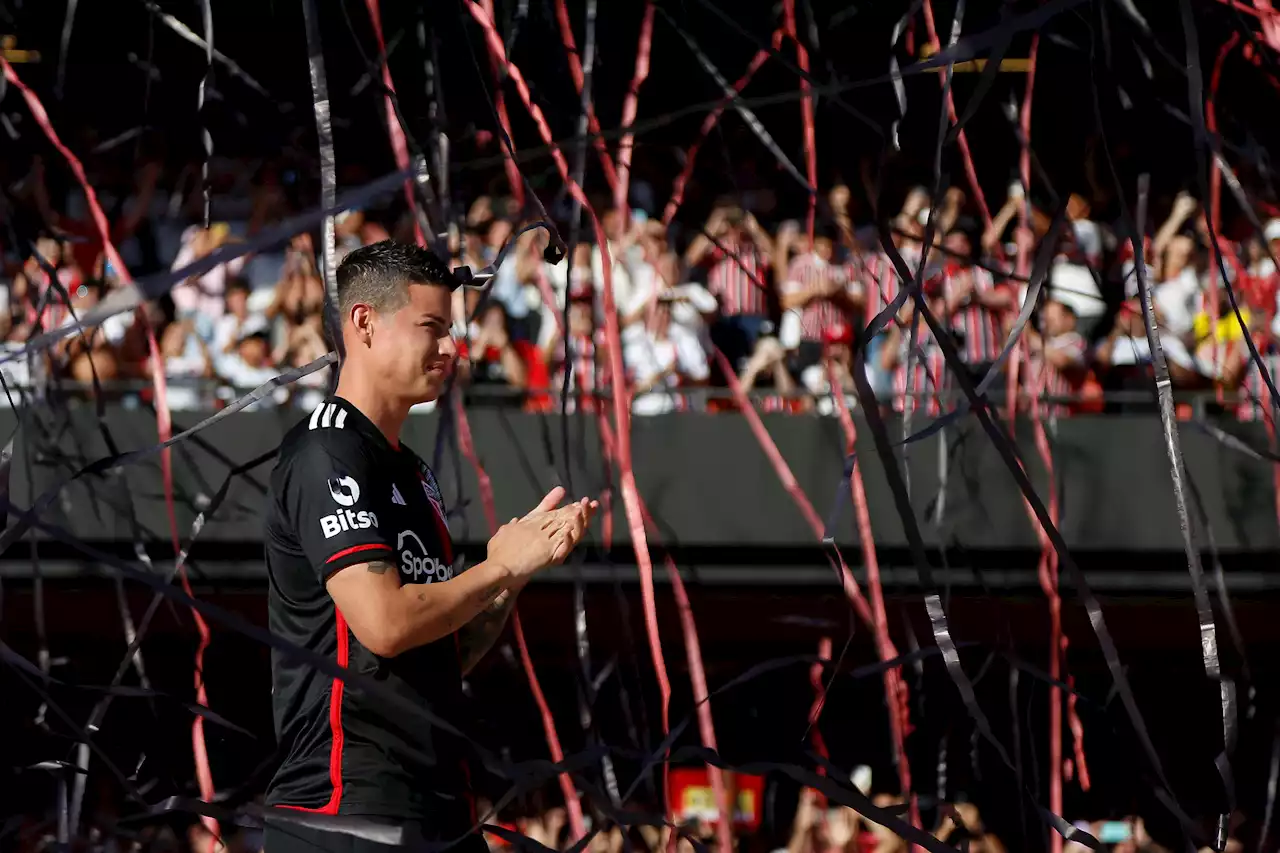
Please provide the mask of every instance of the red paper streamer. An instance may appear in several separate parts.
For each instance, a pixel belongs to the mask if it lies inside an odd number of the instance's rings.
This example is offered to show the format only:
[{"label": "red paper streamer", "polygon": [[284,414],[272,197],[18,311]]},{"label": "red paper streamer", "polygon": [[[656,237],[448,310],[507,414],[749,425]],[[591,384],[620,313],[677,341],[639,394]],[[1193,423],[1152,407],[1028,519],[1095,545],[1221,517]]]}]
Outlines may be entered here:
[{"label": "red paper streamer", "polygon": [[[524,184],[520,171],[514,159],[515,149],[514,140],[503,93],[503,83],[502,64],[491,56],[491,67],[495,83],[493,102],[499,119],[499,123],[506,136],[507,144],[500,145],[504,160],[504,168],[513,198],[522,211],[525,205]],[[479,0],[483,5],[485,11],[492,20],[493,14],[492,0]]]},{"label": "red paper streamer", "polygon": [[[898,658],[898,652],[890,637],[874,538],[860,465],[855,462],[850,474],[850,487],[873,609],[873,628],[877,641],[877,650],[883,662]],[[883,677],[900,787],[904,797],[909,797],[909,815],[913,826],[920,826],[917,800],[912,790],[909,762],[905,747],[905,738],[911,730],[907,689],[900,667],[885,670]],[[852,458],[856,451],[856,429],[833,365],[828,364],[828,376],[839,421],[845,436],[845,453]]]},{"label": "red paper streamer", "polygon": [[[692,175],[700,145],[715,126],[724,110],[731,105],[732,100],[727,97],[718,103],[705,119],[698,133],[687,149],[684,167],[673,183],[672,195],[663,212],[663,225],[669,225],[682,203],[685,189],[688,181]],[[741,92],[759,69],[769,57],[769,52],[762,49],[754,57],[743,76],[733,85],[735,95]],[[779,34],[775,32],[775,44],[779,38]]]},{"label": "red paper streamer", "polygon": [[[680,617],[699,724],[699,732],[702,745],[718,753],[717,743],[709,700],[704,665],[692,610],[677,567],[669,555],[664,555],[664,564],[670,578]],[[722,771],[719,767],[707,764],[708,776],[719,813],[730,817],[719,822],[716,828],[722,851],[731,851],[733,847],[731,828],[732,809]],[[600,412],[598,421],[606,463],[616,456],[616,444],[613,432],[606,417]],[[641,497],[640,509],[647,528],[658,542],[659,531]],[[611,537],[611,525],[605,535],[605,548],[609,548]],[[669,778],[669,767],[664,764],[664,788]]]},{"label": "red paper streamer", "polygon": [[625,375],[621,354],[621,341],[612,284],[612,266],[607,239],[596,213],[585,193],[573,178],[563,153],[555,143],[549,126],[540,108],[533,102],[528,87],[518,67],[507,59],[501,38],[491,17],[477,2],[469,2],[466,7],[484,31],[487,45],[495,62],[505,67],[551,154],[571,195],[590,215],[602,257],[604,309],[612,389],[612,397],[617,435],[617,457],[623,502],[639,571],[648,638],[660,689],[662,729],[665,737],[669,730],[669,710],[670,688],[658,631],[652,566],[632,464],[629,429],[629,396],[625,388]]},{"label": "red paper streamer", "polygon": [[[513,629],[522,664],[541,718],[551,758],[556,763],[563,761],[563,752],[554,721],[527,647],[517,606],[512,613]],[[460,396],[455,394],[453,401],[460,449],[476,473],[483,508],[491,536],[497,532],[498,527],[491,482],[475,451],[468,420]],[[584,837],[586,832],[581,805],[576,789],[568,773],[560,773],[558,779],[565,801],[570,827],[573,834],[571,844]]]},{"label": "red paper streamer", "polygon": [[[957,137],[966,173],[974,199],[978,205],[985,226],[990,226],[992,220],[975,168],[965,132],[960,130]],[[923,7],[925,22],[930,43],[935,52],[941,52],[941,45],[936,30],[932,7],[930,0],[924,0]],[[939,69],[939,82],[945,89],[947,107],[950,121],[954,126],[958,120],[955,105],[953,88],[946,86],[945,69]],[[1000,254],[999,246],[996,254]]]},{"label": "red paper streamer", "polygon": [[[397,168],[403,171],[408,169],[410,164],[406,137],[397,115],[394,104],[395,88],[390,74],[379,11],[379,0],[365,0],[380,55],[383,59],[381,73],[384,86],[387,92],[384,98],[387,124]],[[410,211],[414,211],[415,205],[412,179],[405,179],[405,195]],[[416,215],[413,219],[415,239],[418,245],[425,246],[426,242]]]},{"label": "red paper streamer", "polygon": [[807,220],[807,230],[810,252],[813,248],[817,197],[816,193],[817,181],[815,122],[811,85],[808,78],[809,64],[807,49],[797,35],[795,12],[795,0],[783,0],[784,20],[784,30],[795,46],[799,67],[803,73],[800,77],[800,86],[803,96],[801,103],[808,184],[813,188],[810,193]]},{"label": "red paper streamer", "polygon": [[[614,194],[614,206],[623,213],[623,222],[629,221],[628,198],[631,159],[633,154],[634,134],[632,127],[637,113],[639,89],[648,75],[650,66],[650,57],[655,9],[653,3],[649,0],[646,5],[638,42],[635,72],[624,103],[621,126],[627,130],[620,141],[618,152],[618,169],[616,181],[610,181]],[[563,9],[564,0],[557,0],[558,6]]]},{"label": "red paper streamer", "polygon": [[[811,706],[808,721],[811,731],[811,737],[816,754],[828,759],[829,754],[818,724],[822,709],[825,703],[825,689],[822,678],[825,664],[830,662],[832,653],[832,642],[830,637],[820,637],[818,648],[818,659],[810,668],[810,682],[814,690],[814,700]],[[825,775],[825,768],[820,766],[818,770],[819,774]]]},{"label": "red paper streamer", "polygon": [[[6,79],[20,90],[35,120],[51,143],[62,155],[83,189],[89,210],[108,260],[124,284],[133,286],[133,279],[111,239],[109,224],[81,162],[61,140],[52,125],[40,100],[21,80],[5,58],[0,55],[0,65]],[[159,440],[165,443],[173,434],[167,399],[167,385],[163,362],[149,318],[144,313],[143,318],[148,341]],[[215,790],[208,759],[202,716],[197,715],[192,727],[194,761],[201,797],[206,802],[212,802]],[[173,491],[171,450],[167,448],[161,452],[162,478],[171,538],[175,556],[181,553]],[[197,627],[199,641],[195,657],[194,679],[198,704],[209,707],[203,677],[203,655],[210,642],[210,630],[199,612],[193,608],[191,612]],[[211,849],[217,844],[220,833],[217,821],[206,816],[201,819],[213,836],[210,842]],[[194,598],[185,567],[180,564],[179,575],[185,594]]]},{"label": "red paper streamer", "polygon": [[[557,21],[576,91],[581,99],[585,84],[585,77],[568,13],[565,0],[556,0],[555,7]],[[589,131],[592,136],[606,181],[611,188],[617,185],[618,176],[606,145],[601,134],[601,129],[591,99],[587,98],[585,106],[587,114]],[[485,10],[492,21],[493,11],[490,0],[485,0]],[[651,6],[646,12],[650,32],[653,13]],[[644,32],[642,27],[641,40],[643,46]],[[620,159],[624,150],[620,146],[619,153]],[[624,127],[629,123],[624,119]]]}]

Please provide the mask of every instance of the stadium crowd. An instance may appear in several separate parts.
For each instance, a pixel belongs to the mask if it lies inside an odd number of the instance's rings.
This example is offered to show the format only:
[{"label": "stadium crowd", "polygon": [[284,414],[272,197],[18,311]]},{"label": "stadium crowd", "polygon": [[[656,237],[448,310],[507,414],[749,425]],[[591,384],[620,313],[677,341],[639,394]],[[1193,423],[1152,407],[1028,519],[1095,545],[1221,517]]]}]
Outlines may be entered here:
[{"label": "stadium crowd", "polygon": [[[765,410],[831,413],[834,386],[855,406],[854,345],[865,327],[898,293],[903,283],[872,222],[854,220],[848,187],[838,183],[825,194],[811,237],[800,219],[759,220],[740,198],[719,199],[701,227],[665,226],[644,208],[601,208],[633,413],[730,409],[727,368]],[[1151,354],[1141,316],[1133,246],[1106,223],[1093,221],[1087,198],[1071,195],[1065,227],[1056,229],[1015,183],[989,226],[981,226],[964,191],[952,187],[935,211],[924,188],[912,188],[889,224],[892,241],[914,276],[919,266],[925,299],[976,382],[997,362],[1027,293],[1028,274],[1015,275],[1020,248],[1026,272],[1042,248],[1053,253],[1046,284],[1029,323],[987,389],[995,397],[1017,387],[1021,407],[1039,397],[1054,416],[1150,403]],[[4,376],[12,384],[35,386],[51,378],[107,393],[139,393],[152,374],[147,328],[154,328],[175,410],[214,405],[327,351],[322,315],[325,291],[313,235],[303,232],[284,245],[251,253],[181,282],[161,298],[61,342],[46,357],[4,361]],[[454,332],[461,345],[456,379],[474,393],[495,388],[504,400],[539,410],[558,409],[568,366],[570,406],[595,404],[610,388],[602,299],[604,252],[583,240],[557,266],[544,262],[545,230],[520,233],[486,294],[457,290]],[[1253,343],[1269,367],[1276,362],[1279,218],[1266,223],[1264,238],[1234,244],[1219,236],[1221,267],[1210,248],[1210,234],[1200,203],[1180,193],[1142,249],[1160,339],[1176,389],[1216,392],[1216,401],[1250,420],[1260,413],[1267,394],[1221,280],[1224,269]],[[119,285],[78,190],[54,203],[38,161],[21,189],[46,230],[32,248],[6,244],[0,332],[10,355],[40,332],[73,322]],[[130,267],[144,256],[176,271],[217,249],[252,237],[294,207],[287,191],[297,172],[263,167],[238,203],[218,202],[225,219],[200,227],[198,181],[163,183],[160,166],[141,169],[132,194],[113,203],[112,236]],[[882,405],[937,414],[958,397],[938,342],[908,300],[864,349],[867,378]],[[482,194],[448,232],[451,263],[478,269],[491,263],[525,218],[508,198]],[[338,254],[386,238],[412,239],[412,218],[379,210],[348,210],[336,222]],[[326,369],[261,404],[311,405],[329,382]],[[1135,391],[1117,404],[1103,403],[1103,391]],[[927,225],[935,236],[927,253],[922,243]]]},{"label": "stadium crowd", "polygon": [[[758,820],[746,821],[740,813],[733,833],[735,849],[744,853],[908,853],[910,845],[901,837],[850,808],[830,803],[812,789],[801,790],[788,826],[763,827]],[[163,823],[121,833],[108,814],[100,814],[85,836],[73,842],[71,849],[91,853],[193,853],[211,849],[212,833],[201,822]],[[949,846],[975,853],[1002,853],[1011,848],[987,827],[977,805],[963,800],[941,808],[930,834]],[[563,807],[540,808],[520,815],[491,815],[488,801],[480,801],[484,822],[528,839],[556,852],[573,848],[567,814]],[[1168,853],[1179,841],[1174,837],[1162,843],[1153,838],[1141,816],[1129,815],[1113,820],[1074,821],[1074,826],[1101,841],[1100,853]],[[608,820],[601,822],[586,849],[590,853],[659,853],[670,850],[671,827],[640,825],[624,828]],[[697,849],[716,850],[715,822],[677,817],[681,834],[675,847],[678,853],[695,853]],[[58,848],[49,824],[29,816],[16,834],[18,853],[37,853]],[[223,824],[218,849],[233,853],[258,853],[262,848],[262,830]],[[882,792],[872,799],[877,808],[900,812],[906,809],[900,797]],[[503,835],[491,831],[484,834],[491,853],[502,853],[516,849]],[[1234,831],[1228,835],[1225,853],[1241,853],[1244,847]],[[1063,853],[1084,853],[1090,848],[1079,843],[1066,843]],[[588,815],[587,830],[596,828]],[[1213,849],[1204,845],[1200,853]],[[1238,830],[1242,821],[1231,824]]]}]

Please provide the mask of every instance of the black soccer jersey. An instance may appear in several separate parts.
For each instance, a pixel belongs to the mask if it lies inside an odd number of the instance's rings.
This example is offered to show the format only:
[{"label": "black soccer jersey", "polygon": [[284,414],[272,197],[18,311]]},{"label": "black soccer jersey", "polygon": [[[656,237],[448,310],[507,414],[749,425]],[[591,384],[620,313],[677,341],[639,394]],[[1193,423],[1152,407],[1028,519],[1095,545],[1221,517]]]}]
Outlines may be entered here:
[{"label": "black soccer jersey", "polygon": [[[407,446],[394,447],[362,413],[342,399],[333,396],[286,434],[272,475],[266,522],[266,559],[269,576],[269,623],[273,633],[377,680],[409,701],[456,725],[461,717],[461,673],[455,635],[384,660],[360,645],[324,586],[335,571],[378,559],[398,567],[401,584],[426,584],[448,580],[454,573],[452,546],[440,492],[430,469]],[[269,788],[267,804],[332,814],[365,815],[419,820],[448,837],[464,832],[473,819],[465,768],[457,738],[429,727],[422,718],[408,716],[274,651],[272,657],[274,723],[284,759]]]}]

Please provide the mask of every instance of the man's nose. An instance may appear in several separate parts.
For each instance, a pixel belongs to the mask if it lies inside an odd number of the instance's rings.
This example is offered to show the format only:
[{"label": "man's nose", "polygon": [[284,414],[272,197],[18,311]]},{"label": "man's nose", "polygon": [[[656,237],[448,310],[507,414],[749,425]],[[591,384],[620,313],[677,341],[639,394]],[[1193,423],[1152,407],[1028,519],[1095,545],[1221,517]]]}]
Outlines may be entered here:
[{"label": "man's nose", "polygon": [[452,359],[456,359],[458,352],[457,344],[452,334],[449,334],[441,339],[439,347],[442,354]]}]

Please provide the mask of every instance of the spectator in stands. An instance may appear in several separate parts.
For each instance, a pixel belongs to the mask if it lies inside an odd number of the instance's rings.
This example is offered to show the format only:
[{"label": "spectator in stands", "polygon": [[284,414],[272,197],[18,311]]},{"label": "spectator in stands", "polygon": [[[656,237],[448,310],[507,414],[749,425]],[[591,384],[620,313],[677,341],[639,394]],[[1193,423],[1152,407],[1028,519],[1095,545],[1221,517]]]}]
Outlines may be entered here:
[{"label": "spectator in stands", "polygon": [[477,321],[473,323],[466,349],[466,376],[472,384],[496,384],[518,389],[529,388],[531,362],[537,359],[536,352],[528,341],[511,339],[505,308],[502,304],[490,301],[484,306]]},{"label": "spectator in stands", "polygon": [[338,262],[351,251],[362,246],[390,238],[389,234],[383,226],[368,219],[363,210],[354,209],[345,211],[335,217],[335,234]]},{"label": "spectator in stands", "polygon": [[707,288],[718,301],[718,315],[711,329],[711,339],[737,371],[754,350],[759,338],[774,331],[771,319],[774,291],[769,282],[768,267],[775,248],[772,240],[752,215],[735,206],[719,205],[712,212],[703,231],[694,238],[686,251],[685,260],[690,267],[702,265],[708,268]]},{"label": "spectator in stands", "polygon": [[[81,385],[93,386],[96,379],[99,383],[108,382],[117,378],[120,373],[116,349],[123,339],[133,315],[123,314],[109,318],[101,324],[85,328],[79,333],[63,338],[54,349],[55,357],[66,366],[68,376]],[[63,325],[70,325],[93,309],[106,291],[106,284],[99,280],[91,280],[76,286],[72,294],[70,310]]]},{"label": "spectator in stands", "polygon": [[1071,225],[1071,230],[1068,236],[1070,240],[1067,249],[1068,260],[1072,263],[1100,270],[1103,261],[1104,237],[1102,230],[1096,222],[1091,219],[1091,204],[1079,193],[1073,193],[1069,196],[1066,213]]},{"label": "spectator in stands", "polygon": [[[1056,299],[1051,291],[1049,298],[1040,309],[1038,330],[1028,326],[1026,331],[1029,359],[1026,386],[1030,394],[1042,398],[1069,398],[1074,396],[1081,386],[1084,376],[1087,344],[1077,328],[1077,316],[1069,303]],[[1050,403],[1049,408],[1041,410],[1043,414],[1051,416],[1065,416],[1069,411],[1064,403]]]},{"label": "spectator in stands", "polygon": [[[1221,377],[1221,387],[1238,392],[1238,402],[1235,410],[1237,418],[1248,421],[1273,418],[1275,410],[1267,384],[1247,345],[1242,341],[1228,348]],[[1261,362],[1274,384],[1280,381],[1280,350],[1276,345],[1276,340],[1263,314],[1256,314],[1250,323],[1250,334],[1261,358]]]},{"label": "spectator in stands", "polygon": [[706,355],[695,334],[671,321],[671,306],[675,295],[665,292],[660,294],[646,323],[643,336],[623,350],[634,384],[633,414],[653,415],[686,409],[685,398],[674,395],[676,390],[705,385],[710,377]]},{"label": "spectator in stands", "polygon": [[[881,368],[893,375],[892,409],[908,415],[921,406],[930,417],[939,415],[948,404],[946,398],[950,385],[949,373],[941,349],[928,326],[911,305],[905,305],[901,322],[891,322],[887,328],[881,352]],[[932,278],[924,284],[924,294],[929,311],[941,322],[945,322],[945,302],[941,282]],[[915,347],[911,346],[913,325],[915,329]]]},{"label": "spectator in stands", "polygon": [[[65,297],[85,280],[83,272],[76,263],[68,245],[50,235],[37,239],[33,250],[14,279],[11,291],[10,310],[15,322],[10,325],[9,340],[25,341],[37,334],[48,331],[62,324],[67,317]],[[55,277],[64,294],[51,284]]]},{"label": "spectator in stands", "polygon": [[[179,318],[167,324],[160,336],[159,349],[164,362],[166,378],[170,380],[167,394],[170,408],[177,411],[198,409],[208,407],[209,401],[199,386],[200,381],[214,378],[215,361],[204,340],[197,332],[192,318]],[[143,322],[134,322],[132,329],[142,327]],[[143,372],[150,377],[149,365]]]},{"label": "spectator in stands", "polygon": [[[835,258],[836,227],[830,223],[821,223],[815,230],[812,248],[797,254],[790,264],[781,287],[781,305],[784,312],[779,331],[780,344],[791,354],[793,375],[799,375],[821,361],[825,339],[829,328],[852,325],[854,316],[860,312],[864,296],[861,283],[855,278],[849,265]],[[794,239],[805,240],[801,235],[796,234]]]},{"label": "spectator in stands", "polygon": [[956,803],[945,811],[939,827],[935,834],[938,839],[952,846],[965,846],[965,842],[970,853],[1005,853],[1005,847],[997,837],[985,829],[977,807],[970,803]]},{"label": "spectator in stands", "polygon": [[223,313],[214,321],[211,345],[213,352],[220,356],[230,353],[236,346],[240,337],[240,331],[252,317],[249,308],[249,298],[251,289],[247,281],[238,277],[232,277],[227,282],[225,288]]},{"label": "spectator in stands", "polygon": [[[213,337],[212,323],[223,313],[226,282],[231,277],[240,275],[248,256],[243,255],[201,274],[191,276],[174,288],[171,293],[178,318],[193,318],[199,332],[207,341]],[[182,236],[182,246],[171,268],[179,270],[212,253],[231,241],[230,226],[225,223],[214,223],[207,229],[191,225]]]},{"label": "spectator in stands", "polygon": [[[536,337],[535,321],[538,315],[534,310],[542,303],[542,298],[534,283],[542,263],[541,254],[536,243],[542,232],[528,231],[518,236],[498,270],[492,285],[489,299],[503,307],[509,332],[513,338],[528,339]],[[492,222],[488,228],[486,245],[484,251],[486,264],[493,263],[507,241],[513,239],[513,226],[506,220],[499,219]]]},{"label": "spectator in stands", "polygon": [[[839,806],[823,809],[820,796],[809,788],[802,791],[786,849],[787,853],[828,853],[833,850],[842,853],[905,853],[908,849],[907,843],[891,829],[866,819],[854,810]],[[880,809],[893,810],[902,805],[899,799],[887,794],[879,794],[871,800]]]},{"label": "spectator in stands", "polygon": [[[636,301],[636,289],[635,272],[644,265],[643,251],[638,242],[644,227],[635,220],[625,219],[621,210],[611,207],[601,215],[601,226],[606,236],[611,263],[611,275],[615,308],[619,311],[620,326],[624,327],[643,321],[643,313],[623,314],[624,306],[633,306]],[[598,245],[592,245],[591,268],[596,287],[602,289],[604,285],[603,256]],[[602,297],[596,301],[598,310],[603,310],[604,302]]]},{"label": "spectator in stands", "polygon": [[594,394],[605,386],[603,379],[607,375],[608,365],[604,355],[607,344],[602,331],[596,329],[593,304],[595,297],[594,289],[586,282],[579,282],[570,290],[569,318],[566,341],[559,331],[559,324],[553,322],[552,337],[542,351],[551,376],[550,387],[553,395],[559,395],[564,387],[566,367],[570,370],[570,398],[566,405],[569,412],[574,410],[578,393],[584,396],[583,404],[589,412],[594,406]]},{"label": "spectator in stands", "polygon": [[323,314],[325,298],[325,287],[315,263],[309,234],[296,236],[290,246],[280,280],[277,284],[273,300],[265,312],[266,319],[278,326],[281,340],[287,340],[291,329],[306,322],[308,317]]},{"label": "spectator in stands", "polygon": [[[313,314],[302,323],[290,329],[288,337],[272,357],[272,362],[283,369],[302,367],[326,354],[328,347],[324,338],[323,319],[319,314]],[[300,408],[312,410],[321,402],[328,387],[333,371],[331,367],[314,372],[300,379],[293,388],[293,400]]]},{"label": "spectator in stands", "polygon": [[[106,278],[104,247],[98,229],[98,224],[85,212],[74,218],[64,209],[57,209],[51,204],[45,182],[43,159],[37,155],[34,159],[31,186],[33,200],[43,222],[50,228],[73,239],[68,243],[64,261],[67,266],[73,266],[81,270],[81,278],[93,277]],[[148,161],[137,170],[138,178],[136,195],[118,206],[118,215],[112,216],[109,222],[110,237],[117,247],[126,248],[125,244],[138,230],[149,213],[162,168],[157,161]]]},{"label": "spectator in stands", "polygon": [[965,232],[957,230],[947,235],[942,244],[946,254],[939,276],[945,300],[945,317],[950,318],[950,324],[962,359],[969,368],[974,382],[978,383],[998,357],[1004,343],[1002,331],[1005,315],[1016,307],[1013,293],[1007,285],[997,285],[991,273],[973,263],[969,238]]},{"label": "spectator in stands", "polygon": [[[269,381],[279,373],[272,361],[269,324],[261,318],[252,318],[240,329],[236,347],[231,352],[217,359],[214,364],[218,376],[232,388],[222,391],[224,398],[233,399],[243,393]],[[262,401],[263,406],[270,405],[270,400],[281,402],[288,397],[288,389],[280,389],[282,393]]]}]

